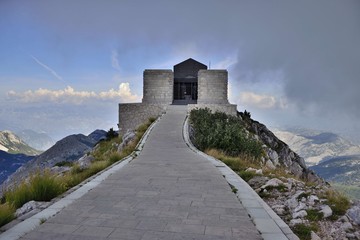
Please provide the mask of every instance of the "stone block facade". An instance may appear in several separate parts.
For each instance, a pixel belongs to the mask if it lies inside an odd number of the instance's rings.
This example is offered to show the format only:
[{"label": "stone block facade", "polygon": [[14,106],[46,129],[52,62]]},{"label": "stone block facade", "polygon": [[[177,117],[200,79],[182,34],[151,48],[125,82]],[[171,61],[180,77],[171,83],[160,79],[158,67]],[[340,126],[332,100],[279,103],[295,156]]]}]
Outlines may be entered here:
[{"label": "stone block facade", "polygon": [[151,117],[157,117],[166,111],[167,104],[157,104],[137,103],[126,103],[122,104],[119,104],[119,123],[118,125],[120,134],[124,134],[128,129],[134,130],[139,126],[144,123]]},{"label": "stone block facade", "polygon": [[225,70],[199,70],[198,75],[198,99],[197,104],[228,104],[228,98],[227,94],[228,90],[228,72]]},{"label": "stone block facade", "polygon": [[174,74],[172,70],[145,70],[143,74],[143,98],[142,103],[146,103],[172,104],[173,98]]},{"label": "stone block facade", "polygon": [[[134,130],[140,125],[145,122],[151,117],[156,117],[164,113],[169,105],[175,103],[188,105],[188,112],[196,108],[210,108],[213,112],[218,111],[233,115],[237,114],[237,105],[229,104],[228,99],[228,74],[227,70],[207,70],[207,66],[192,59],[189,59],[174,66],[174,72],[171,70],[149,69],[145,70],[143,74],[143,96],[142,103],[129,103],[119,104],[119,123],[118,125],[120,134],[124,134],[129,129]],[[185,97],[192,97],[191,102]],[[185,92],[186,94],[183,96],[181,91]],[[177,95],[173,93],[177,89]],[[191,92],[190,96],[187,92]],[[194,102],[198,104],[191,104]]]}]

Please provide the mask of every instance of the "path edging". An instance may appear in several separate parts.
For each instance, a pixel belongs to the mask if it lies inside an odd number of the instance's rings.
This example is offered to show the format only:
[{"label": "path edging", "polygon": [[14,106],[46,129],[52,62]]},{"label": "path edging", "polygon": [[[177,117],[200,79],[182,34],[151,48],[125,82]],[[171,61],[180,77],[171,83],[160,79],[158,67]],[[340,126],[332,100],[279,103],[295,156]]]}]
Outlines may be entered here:
[{"label": "path edging", "polygon": [[92,189],[99,185],[105,179],[115,172],[121,169],[139,155],[151,131],[154,127],[161,119],[162,115],[160,115],[148,128],[142,137],[132,153],[121,160],[113,164],[91,177],[90,176],[91,180],[85,180],[81,183],[66,192],[62,196],[59,200],[55,200],[55,202],[38,213],[32,216],[17,224],[11,228],[0,234],[0,240],[16,240],[28,233],[40,225],[42,221],[45,221],[54,216],[67,206],[84,195]]},{"label": "path edging", "polygon": [[299,240],[299,238],[294,234],[290,228],[271,208],[245,181],[228,166],[219,160],[210,156],[199,150],[191,143],[188,128],[189,130],[189,117],[187,116],[183,125],[183,137],[189,148],[209,161],[224,175],[226,180],[238,190],[236,195],[247,211],[264,240],[271,240],[275,239],[280,240]]}]

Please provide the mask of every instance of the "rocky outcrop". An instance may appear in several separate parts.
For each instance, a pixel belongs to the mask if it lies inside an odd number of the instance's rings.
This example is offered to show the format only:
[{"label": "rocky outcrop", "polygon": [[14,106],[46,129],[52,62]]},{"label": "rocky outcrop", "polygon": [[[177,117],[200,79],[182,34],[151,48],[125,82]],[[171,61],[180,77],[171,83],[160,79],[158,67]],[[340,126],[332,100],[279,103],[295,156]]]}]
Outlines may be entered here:
[{"label": "rocky outcrop", "polygon": [[317,185],[311,184],[309,185],[302,181],[297,180],[293,178],[279,177],[271,177],[260,174],[259,171],[253,168],[249,168],[245,171],[258,172],[255,176],[248,181],[249,184],[267,203],[291,228],[295,229],[300,225],[314,229],[308,239],[360,239],[360,203],[353,203],[353,205],[347,212],[340,216],[338,214],[337,206],[332,205],[326,197],[328,191],[332,191],[331,185],[325,183]]},{"label": "rocky outcrop", "polygon": [[305,180],[317,183],[323,182],[324,181],[311,170],[307,168],[304,159],[290,149],[288,145],[279,139],[263,124],[253,120],[249,117],[242,113],[239,114],[246,129],[251,133],[255,134],[255,137],[259,140],[265,145],[263,147],[267,156],[262,160],[268,168],[273,169],[278,166],[282,166],[297,177],[301,178]]}]

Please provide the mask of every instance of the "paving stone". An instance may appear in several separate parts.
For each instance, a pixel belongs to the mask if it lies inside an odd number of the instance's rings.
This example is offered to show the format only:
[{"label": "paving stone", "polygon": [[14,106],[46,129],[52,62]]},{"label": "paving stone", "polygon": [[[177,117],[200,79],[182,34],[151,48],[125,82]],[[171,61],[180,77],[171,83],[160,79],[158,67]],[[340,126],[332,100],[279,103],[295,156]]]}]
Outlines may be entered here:
[{"label": "paving stone", "polygon": [[[164,239],[168,240],[195,239],[201,240],[242,239],[250,240],[261,239],[260,235],[242,205],[234,194],[220,171],[207,160],[187,147],[182,136],[182,128],[186,113],[186,106],[169,106],[167,113],[152,130],[139,156],[118,170],[111,170],[107,177],[98,178],[96,183],[85,184],[87,189],[94,188],[89,191],[80,189],[74,194],[82,197],[74,201],[45,223],[26,235],[23,239],[121,239],[137,240]],[[250,200],[246,205],[254,205]],[[235,181],[236,177],[230,177]]]},{"label": "paving stone", "polygon": [[114,228],[104,227],[85,226],[81,226],[72,234],[85,236],[100,237],[107,237],[115,230]]}]

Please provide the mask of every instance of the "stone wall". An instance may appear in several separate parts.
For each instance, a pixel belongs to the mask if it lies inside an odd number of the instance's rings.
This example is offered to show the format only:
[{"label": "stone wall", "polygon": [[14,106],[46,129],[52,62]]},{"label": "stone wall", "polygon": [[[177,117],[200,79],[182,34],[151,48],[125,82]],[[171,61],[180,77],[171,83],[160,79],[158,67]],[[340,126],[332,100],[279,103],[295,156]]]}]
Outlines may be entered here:
[{"label": "stone wall", "polygon": [[172,70],[145,70],[143,74],[143,98],[142,103],[154,103],[167,104],[171,104],[173,100],[173,93],[174,75]]},{"label": "stone wall", "polygon": [[228,74],[227,70],[199,70],[198,75],[198,97],[197,104],[228,104],[228,94],[227,96],[228,88]]},{"label": "stone wall", "polygon": [[236,116],[237,114],[237,105],[233,104],[187,104],[188,108],[187,110],[189,114],[191,110],[196,109],[204,108],[208,108],[213,112],[220,111],[218,112],[223,112],[230,115]]},{"label": "stone wall", "polygon": [[119,104],[119,123],[118,125],[120,134],[124,134],[129,129],[134,130],[140,125],[147,121],[151,117],[156,117],[165,112],[168,105],[166,104],[157,104],[135,103],[125,103],[123,104]]}]

